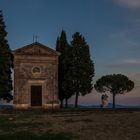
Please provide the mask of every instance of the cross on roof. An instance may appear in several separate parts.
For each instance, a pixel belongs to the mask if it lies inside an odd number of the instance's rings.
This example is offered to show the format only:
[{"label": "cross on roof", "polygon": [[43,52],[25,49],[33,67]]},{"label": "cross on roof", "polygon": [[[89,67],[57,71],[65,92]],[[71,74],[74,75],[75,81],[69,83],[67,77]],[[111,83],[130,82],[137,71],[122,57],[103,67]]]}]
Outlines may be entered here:
[{"label": "cross on roof", "polygon": [[38,41],[37,40],[39,37],[36,35],[33,35],[33,43]]}]

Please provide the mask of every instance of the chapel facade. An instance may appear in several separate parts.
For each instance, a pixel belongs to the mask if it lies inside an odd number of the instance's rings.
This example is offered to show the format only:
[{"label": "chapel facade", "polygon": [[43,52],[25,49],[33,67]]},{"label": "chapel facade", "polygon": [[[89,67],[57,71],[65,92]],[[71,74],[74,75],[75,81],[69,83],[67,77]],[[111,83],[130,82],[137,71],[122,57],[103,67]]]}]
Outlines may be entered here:
[{"label": "chapel facade", "polygon": [[14,102],[14,108],[20,109],[22,108],[26,109],[31,108],[35,108],[39,107],[48,109],[49,108],[59,108],[58,89],[58,58],[60,54],[56,51],[52,49],[47,47],[40,43],[37,42],[30,44],[21,48],[17,49],[13,51],[14,61],[14,99],[13,104]]}]

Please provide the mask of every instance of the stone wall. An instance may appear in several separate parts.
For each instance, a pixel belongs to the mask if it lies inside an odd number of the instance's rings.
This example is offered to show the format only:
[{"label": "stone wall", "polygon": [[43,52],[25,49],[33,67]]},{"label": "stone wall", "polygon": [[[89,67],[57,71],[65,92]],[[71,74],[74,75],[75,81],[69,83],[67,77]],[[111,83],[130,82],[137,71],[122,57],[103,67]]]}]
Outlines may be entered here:
[{"label": "stone wall", "polygon": [[[36,47],[42,49],[42,46],[40,46],[36,44],[31,44],[33,45],[24,48],[24,51],[17,49],[19,50],[13,52],[14,56],[14,107],[17,108],[27,108],[32,107],[31,104],[31,86],[34,85],[41,85],[42,87],[42,107],[46,108],[50,108],[59,107],[58,92],[58,55],[54,54],[54,52],[50,52],[50,50],[46,49],[46,53],[48,50],[49,54],[50,55],[40,54],[42,53],[36,54],[36,51],[31,51],[31,48],[35,48],[34,45],[38,46]],[[28,50],[32,52],[33,53],[28,53]],[[44,54],[44,49],[43,52]],[[22,52],[27,52],[25,53]]]}]

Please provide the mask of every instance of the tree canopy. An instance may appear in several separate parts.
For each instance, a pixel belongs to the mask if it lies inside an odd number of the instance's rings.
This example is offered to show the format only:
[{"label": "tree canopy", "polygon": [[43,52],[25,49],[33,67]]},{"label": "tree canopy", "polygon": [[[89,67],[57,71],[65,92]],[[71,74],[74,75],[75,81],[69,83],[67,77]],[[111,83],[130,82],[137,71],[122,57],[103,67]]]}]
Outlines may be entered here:
[{"label": "tree canopy", "polygon": [[8,101],[12,99],[11,90],[12,92],[12,80],[11,76],[12,60],[12,54],[6,38],[7,35],[6,28],[3,16],[2,11],[0,11],[0,98],[2,98],[8,100]]},{"label": "tree canopy", "polygon": [[81,95],[83,96],[91,92],[92,88],[93,88],[92,83],[92,82],[94,75],[94,64],[90,57],[89,45],[86,42],[84,37],[78,32],[77,32],[72,36],[73,40],[71,42],[71,61],[71,71],[72,85],[73,91],[74,91],[76,96],[75,101],[75,107],[77,107],[78,103],[78,96]]},{"label": "tree canopy", "polygon": [[108,75],[104,76],[97,80],[95,85],[94,86],[96,90],[97,91],[102,93],[103,92],[109,91],[112,95],[113,93],[113,108],[115,108],[115,96],[118,94],[123,94],[130,91],[134,88],[134,82],[130,80],[129,79],[127,76],[120,74],[114,74],[112,75]]}]

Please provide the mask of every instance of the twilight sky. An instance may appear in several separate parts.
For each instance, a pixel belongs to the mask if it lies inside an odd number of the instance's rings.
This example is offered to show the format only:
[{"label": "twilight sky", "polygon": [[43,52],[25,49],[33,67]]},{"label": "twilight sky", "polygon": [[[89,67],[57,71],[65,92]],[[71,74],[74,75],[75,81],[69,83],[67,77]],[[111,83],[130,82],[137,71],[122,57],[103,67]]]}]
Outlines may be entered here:
[{"label": "twilight sky", "polygon": [[[68,41],[72,40],[71,35],[77,31],[81,33],[85,37],[88,44],[89,44],[92,58],[95,64],[95,74],[94,83],[99,78],[104,75],[109,74],[119,73],[127,75],[130,78],[135,81],[135,89],[129,93],[125,95],[118,95],[116,98],[116,104],[133,105],[140,105],[140,0],[10,0],[0,0],[0,7],[3,11],[4,16],[8,34],[8,41],[11,49],[15,49],[31,43],[33,42],[33,35],[39,35],[38,41],[41,43],[46,45],[51,48],[55,48],[56,40],[62,29],[66,30]],[[100,99],[101,93],[96,93],[93,89],[93,92],[83,98],[80,98],[80,104],[100,104]],[[110,95],[110,103],[112,99]],[[69,101],[72,102],[72,99]]]}]

